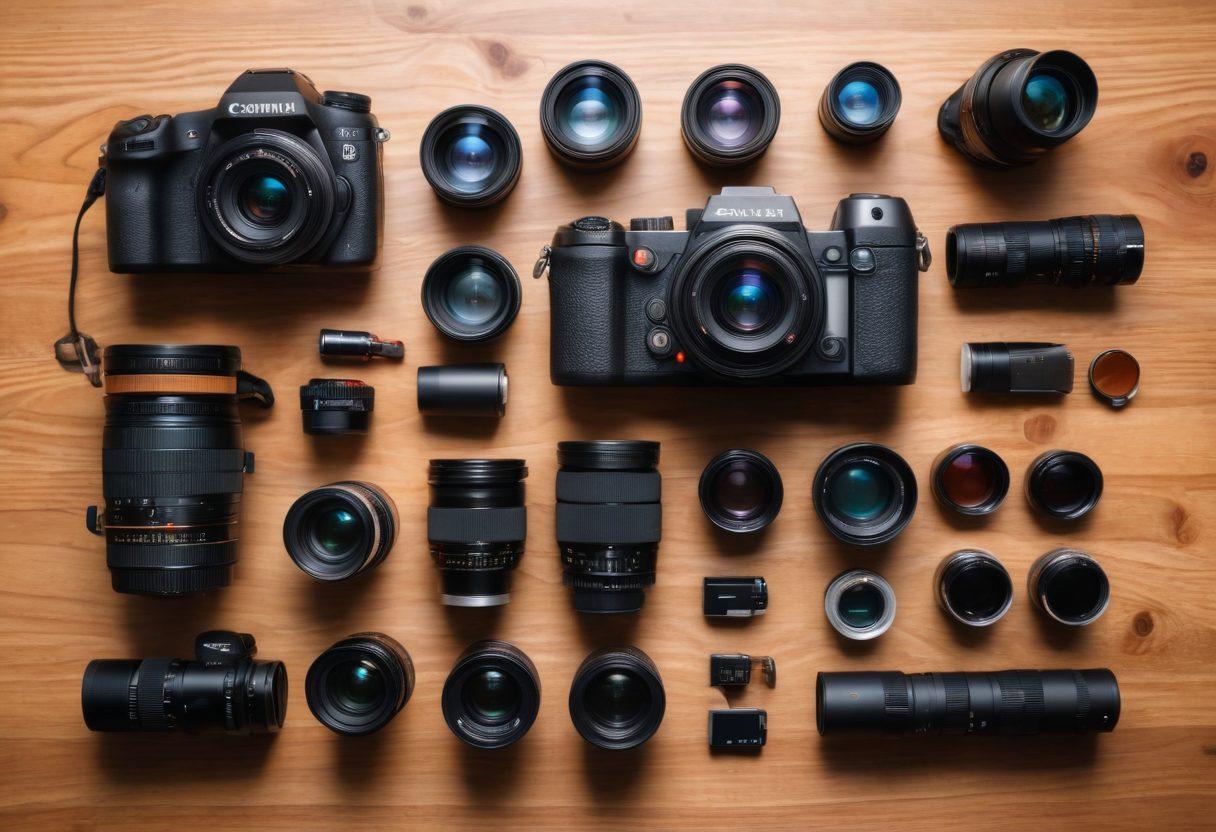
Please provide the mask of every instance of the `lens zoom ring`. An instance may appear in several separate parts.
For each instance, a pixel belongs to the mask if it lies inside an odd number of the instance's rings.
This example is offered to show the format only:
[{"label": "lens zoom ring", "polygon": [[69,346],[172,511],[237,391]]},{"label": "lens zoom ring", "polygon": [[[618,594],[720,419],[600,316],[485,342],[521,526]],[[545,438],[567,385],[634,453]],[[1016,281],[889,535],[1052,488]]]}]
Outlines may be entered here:
[{"label": "lens zoom ring", "polygon": [[173,595],[214,590],[228,586],[231,580],[234,565],[228,565],[172,569],[157,568],[149,569],[111,569],[112,586],[117,592],[155,595]]},{"label": "lens zoom ring", "polygon": [[961,734],[966,733],[970,722],[970,694],[966,674],[951,674],[942,675],[942,681],[944,692],[945,708],[942,731],[948,734]]},{"label": "lens zoom ring", "polygon": [[103,473],[103,491],[106,499],[156,497],[181,497],[210,494],[241,493],[243,486],[243,472],[238,470],[222,472],[200,472],[186,471],[171,473]]},{"label": "lens zoom ring", "polygon": [[117,544],[111,543],[107,545],[107,565],[112,569],[168,569],[231,565],[237,560],[236,541],[232,540],[210,544]]},{"label": "lens zoom ring", "polygon": [[526,506],[487,508],[445,508],[428,506],[428,540],[441,543],[519,542],[526,539]]},{"label": "lens zoom ring", "polygon": [[589,505],[558,502],[556,510],[556,523],[557,539],[564,544],[579,543],[598,544],[633,544],[658,542],[661,538],[662,513],[660,503],[630,504]]},{"label": "lens zoom ring", "polygon": [[1029,258],[1030,240],[1026,227],[1020,223],[1007,223],[1002,226],[1004,236],[1005,248],[1004,281],[1007,285],[1016,285],[1022,282],[1026,275]]},{"label": "lens zoom ring", "polygon": [[907,679],[902,673],[882,673],[881,678],[883,690],[884,712],[884,723],[887,729],[901,732],[907,730],[911,715],[911,701]]},{"label": "lens zoom ring", "polygon": [[109,448],[103,450],[103,471],[107,474],[126,474],[190,472],[208,473],[225,472],[241,472],[244,467],[245,452],[241,449],[178,449],[170,450]]},{"label": "lens zoom ring", "polygon": [[149,658],[144,660],[140,665],[136,687],[136,704],[139,721],[143,730],[167,730],[172,727],[172,722],[166,711],[164,690],[166,677],[173,663],[172,659]]},{"label": "lens zoom ring", "polygon": [[657,471],[643,472],[588,472],[558,471],[556,483],[556,499],[563,502],[588,504],[603,503],[621,503],[630,504],[659,502],[661,498],[661,476]]},{"label": "lens zoom ring", "polygon": [[1041,678],[1038,673],[1024,673],[1017,671],[1009,671],[996,674],[1001,698],[998,705],[1000,732],[1008,734],[1028,734],[1037,732],[1044,713],[1044,695]]}]

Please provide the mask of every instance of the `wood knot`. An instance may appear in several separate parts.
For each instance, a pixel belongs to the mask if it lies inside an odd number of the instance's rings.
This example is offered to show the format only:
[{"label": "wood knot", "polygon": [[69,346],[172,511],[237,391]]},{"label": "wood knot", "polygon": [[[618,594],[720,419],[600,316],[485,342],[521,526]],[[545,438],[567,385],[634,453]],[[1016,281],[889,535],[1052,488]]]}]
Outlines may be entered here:
[{"label": "wood knot", "polygon": [[1198,538],[1199,534],[1197,523],[1187,509],[1181,505],[1175,505],[1171,513],[1170,519],[1173,535],[1178,542],[1183,545],[1188,545],[1192,543]]},{"label": "wood knot", "polygon": [[1027,419],[1024,424],[1024,434],[1027,440],[1040,444],[1049,441],[1053,436],[1057,427],[1057,420],[1049,414],[1044,413],[1035,415]]},{"label": "wood knot", "polygon": [[513,78],[524,74],[528,68],[528,62],[516,55],[506,44],[499,41],[486,41],[477,43],[488,63],[497,70],[504,78]]},{"label": "wood knot", "polygon": [[1154,628],[1154,621],[1150,611],[1142,611],[1133,617],[1132,626],[1133,631],[1139,638],[1144,638],[1150,635]]},{"label": "wood knot", "polygon": [[4,203],[0,203],[0,222],[2,222],[7,216],[8,211],[7,207]]},{"label": "wood knot", "polygon": [[1193,151],[1187,157],[1184,166],[1187,174],[1193,178],[1197,178],[1203,174],[1207,168],[1207,154],[1201,151]]}]

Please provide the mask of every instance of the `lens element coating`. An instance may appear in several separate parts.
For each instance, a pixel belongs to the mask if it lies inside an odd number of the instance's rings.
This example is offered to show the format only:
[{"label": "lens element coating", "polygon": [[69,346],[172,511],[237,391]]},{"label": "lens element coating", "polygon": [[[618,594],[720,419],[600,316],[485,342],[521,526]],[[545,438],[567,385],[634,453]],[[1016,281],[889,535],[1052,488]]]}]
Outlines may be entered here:
[{"label": "lens element coating", "polygon": [[895,483],[890,472],[875,462],[868,460],[859,460],[843,466],[833,474],[828,484],[831,504],[836,511],[852,519],[869,522],[882,515],[890,505],[895,493]]},{"label": "lens element coating", "polygon": [[882,593],[870,583],[858,583],[843,591],[838,599],[837,607],[842,619],[853,628],[869,628],[880,620],[885,608],[885,604]]},{"label": "lens element coating", "polygon": [[995,452],[978,445],[962,444],[947,449],[935,460],[932,473],[934,494],[940,504],[961,514],[972,516],[988,515],[998,509],[1008,492],[1009,474],[1006,464]]},{"label": "lens element coating", "polygon": [[1056,74],[1048,72],[1032,73],[1027,81],[1022,94],[1022,107],[1031,123],[1044,132],[1055,132],[1065,125],[1072,108],[1072,103],[1067,88]]},{"label": "lens element coating", "polygon": [[880,636],[889,629],[894,619],[896,608],[895,595],[888,582],[876,573],[866,570],[851,570],[838,576],[828,585],[824,598],[824,609],[829,622],[840,635],[852,640],[868,640]]},{"label": "lens element coating", "polygon": [[817,514],[831,533],[844,542],[862,546],[878,545],[889,541],[902,531],[910,521],[916,507],[917,491],[915,477],[907,463],[891,449],[876,444],[860,443],[839,448],[820,463],[814,479],[812,497]]},{"label": "lens element coating", "polygon": [[249,178],[241,185],[238,198],[246,216],[254,222],[272,224],[279,222],[290,211],[291,201],[291,193],[280,178],[268,175],[257,175]]},{"label": "lens element coating", "polygon": [[871,124],[877,119],[881,112],[882,103],[880,99],[878,90],[871,84],[865,81],[855,80],[845,84],[837,95],[839,110],[846,120],[853,124],[863,126]]},{"label": "lens element coating", "polygon": [[731,532],[753,532],[765,527],[775,519],[780,510],[783,498],[783,488],[780,476],[775,467],[767,457],[755,451],[732,449],[719,454],[704,468],[699,485],[699,495],[702,508],[708,518],[718,527]]},{"label": "lens element coating", "polygon": [[1138,391],[1140,376],[1140,366],[1136,359],[1129,353],[1123,350],[1114,349],[1098,354],[1090,365],[1089,378],[1091,389],[1096,397],[1115,408],[1120,408],[1128,404]]}]

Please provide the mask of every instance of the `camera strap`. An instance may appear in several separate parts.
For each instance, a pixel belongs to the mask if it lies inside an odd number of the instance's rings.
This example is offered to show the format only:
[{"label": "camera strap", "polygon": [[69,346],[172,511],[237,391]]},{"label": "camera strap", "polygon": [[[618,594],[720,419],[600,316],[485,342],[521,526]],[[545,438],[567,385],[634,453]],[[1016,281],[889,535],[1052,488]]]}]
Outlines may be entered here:
[{"label": "camera strap", "polygon": [[72,240],[72,253],[68,303],[68,332],[53,344],[55,358],[64,369],[83,372],[93,387],[101,387],[102,383],[97,343],[94,339],[78,330],[75,318],[75,298],[79,267],[79,237],[80,227],[85,214],[95,201],[105,193],[106,167],[99,167],[91,179],[83,202],[75,222]]}]

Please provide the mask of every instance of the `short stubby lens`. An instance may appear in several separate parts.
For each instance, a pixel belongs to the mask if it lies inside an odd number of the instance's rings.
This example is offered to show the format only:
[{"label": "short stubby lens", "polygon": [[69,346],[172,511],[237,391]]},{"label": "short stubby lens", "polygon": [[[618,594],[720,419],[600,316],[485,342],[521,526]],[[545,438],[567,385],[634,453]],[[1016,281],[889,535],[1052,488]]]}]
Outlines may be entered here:
[{"label": "short stubby lens", "polygon": [[1087,625],[1099,618],[1106,611],[1110,598],[1110,584],[1106,573],[1095,559],[1083,552],[1075,549],[1061,548],[1046,553],[1035,561],[1028,574],[1028,591],[1035,606],[1059,623],[1072,626]]},{"label": "short stubby lens", "polygon": [[707,464],[701,476],[698,488],[700,503],[708,519],[724,531],[740,533],[755,532],[765,527],[775,519],[780,510],[783,499],[783,487],[780,474],[768,458],[756,451],[732,448],[716,456]]},{"label": "short stubby lens", "polygon": [[870,583],[859,583],[843,591],[837,602],[837,607],[842,619],[852,627],[863,628],[874,626],[881,618],[885,610],[885,601],[881,592]]},{"label": "short stubby lens", "polygon": [[486,722],[501,722],[507,720],[518,705],[520,697],[519,685],[501,670],[489,668],[481,671],[468,681],[465,686],[466,707]]},{"label": "short stubby lens", "polygon": [[318,656],[309,668],[305,682],[308,705],[314,716],[330,730],[343,735],[366,735],[379,730],[390,722],[410,698],[415,680],[413,663],[407,651],[396,641],[383,633],[365,632],[352,635],[334,644]]},{"label": "short stubby lens", "polygon": [[718,307],[723,324],[742,334],[752,333],[768,328],[777,317],[780,310],[778,301],[779,293],[770,280],[757,265],[745,264],[737,273],[719,282],[720,297]]},{"label": "short stubby lens", "polygon": [[854,520],[870,521],[882,516],[889,508],[895,495],[895,485],[889,473],[877,463],[867,460],[859,460],[843,467],[835,473],[829,482],[831,504],[836,511]]},{"label": "short stubby lens", "polygon": [[650,706],[650,693],[647,685],[634,674],[620,669],[612,669],[596,675],[588,685],[584,695],[587,709],[597,719],[611,726],[627,726],[646,713]]},{"label": "short stubby lens", "polygon": [[1005,567],[989,552],[977,549],[963,549],[946,556],[935,573],[934,582],[939,602],[945,611],[957,622],[971,627],[984,627],[993,624],[1005,615],[1012,603],[1013,591],[1011,579]]},{"label": "short stubby lens", "polygon": [[1072,107],[1069,93],[1064,83],[1053,73],[1040,72],[1031,74],[1026,83],[1022,95],[1023,110],[1033,125],[1044,132],[1056,132],[1066,124]]},{"label": "short stubby lens", "polygon": [[466,190],[472,192],[479,190],[483,184],[494,172],[496,155],[493,146],[482,136],[480,125],[466,125],[458,136],[454,137],[446,152],[445,158],[449,170],[455,183]]},{"label": "short stubby lens", "polygon": [[600,77],[588,77],[571,84],[559,99],[558,109],[561,128],[568,138],[578,144],[593,146],[601,145],[611,140],[621,125],[621,103],[617,100],[613,90]]},{"label": "short stubby lens", "polygon": [[726,148],[736,148],[748,143],[758,135],[760,127],[760,115],[761,105],[753,88],[739,81],[729,80],[719,83],[705,92],[699,112],[699,119],[702,128],[713,141]]},{"label": "short stubby lens", "polygon": [[426,271],[422,287],[422,300],[424,311],[431,322],[443,335],[459,341],[476,342],[489,340],[502,334],[515,321],[521,302],[521,289],[518,276],[509,262],[497,252],[484,246],[467,245],[452,249],[439,256]]},{"label": "short stubby lens", "polygon": [[246,180],[239,188],[238,201],[245,215],[253,222],[264,224],[273,224],[282,221],[291,210],[291,193],[287,186],[280,178],[269,175],[255,175]]},{"label": "short stubby lens", "polygon": [[478,258],[470,259],[467,267],[448,282],[444,296],[445,307],[450,314],[461,322],[470,326],[481,326],[492,320],[500,311],[505,301],[503,286]]},{"label": "short stubby lens", "polygon": [[385,693],[385,679],[380,670],[368,660],[356,660],[344,663],[331,670],[327,678],[327,691],[331,701],[349,713],[355,714],[376,709],[383,700]]},{"label": "short stubby lens", "polygon": [[504,748],[520,740],[529,730],[539,710],[540,698],[540,683],[535,667],[529,658],[515,646],[505,642],[488,640],[474,643],[463,652],[444,684],[441,701],[445,722],[456,737],[471,746],[482,749]]},{"label": "short stubby lens", "polygon": [[860,80],[849,81],[842,87],[837,95],[837,102],[840,115],[853,125],[864,126],[874,123],[881,115],[883,106],[878,89],[871,83]]},{"label": "short stubby lens", "polygon": [[345,508],[335,507],[323,511],[317,521],[316,529],[317,539],[323,549],[330,554],[339,555],[348,551],[359,541],[361,534],[357,519],[353,513]]},{"label": "short stubby lens", "polygon": [[860,546],[876,546],[889,542],[906,528],[915,511],[918,491],[915,476],[905,460],[892,450],[882,445],[870,443],[857,443],[840,447],[827,456],[817,469],[812,485],[812,499],[815,511],[830,533],[843,542]]},{"label": "short stubby lens", "polygon": [[569,694],[569,711],[575,727],[587,741],[600,748],[608,750],[621,750],[633,748],[647,741],[657,730],[664,716],[666,701],[662,681],[654,664],[646,654],[632,646],[599,650],[588,656],[576,672]]},{"label": "short stubby lens", "polygon": [[311,490],[296,500],[288,512],[283,525],[284,546],[297,567],[318,581],[341,581],[372,569],[386,558],[396,540],[398,519],[395,505],[386,493],[373,484],[355,481],[342,481]]},{"label": "short stubby lens", "polygon": [[976,511],[987,508],[1003,497],[1008,485],[1008,472],[1001,470],[1001,463],[994,453],[977,449],[963,451],[948,458],[939,473],[942,494],[951,506],[963,510]]}]

